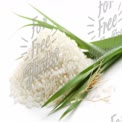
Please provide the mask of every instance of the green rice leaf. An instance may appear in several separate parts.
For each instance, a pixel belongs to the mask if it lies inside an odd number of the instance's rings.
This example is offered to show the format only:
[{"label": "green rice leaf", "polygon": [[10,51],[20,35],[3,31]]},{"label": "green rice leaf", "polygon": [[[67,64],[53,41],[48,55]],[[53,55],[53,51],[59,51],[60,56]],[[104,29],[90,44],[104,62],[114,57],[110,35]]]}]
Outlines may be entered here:
[{"label": "green rice leaf", "polygon": [[44,22],[45,23],[33,24],[28,24],[21,27],[20,29],[25,27],[32,26],[40,26],[40,24],[42,28],[43,27],[50,29],[57,29],[57,28],[51,25],[47,24]]},{"label": "green rice leaf", "polygon": [[22,27],[33,26],[39,26],[44,27],[50,29],[56,29],[58,28],[54,26],[42,21],[35,19],[35,20],[32,18],[31,18],[17,14],[16,15],[18,16],[25,19],[37,22],[37,24],[28,24]]},{"label": "green rice leaf", "polygon": [[65,116],[71,111],[77,108],[78,106],[81,102],[86,96],[88,93],[89,92],[85,92],[79,96],[79,97],[77,98],[81,100],[78,100],[71,104],[68,109],[64,112],[60,119],[61,119]]},{"label": "green rice leaf", "polygon": [[[86,81],[87,79],[88,81],[89,75],[88,78],[84,79],[83,82],[78,84],[79,85],[74,85],[69,93],[64,96],[64,97],[55,107],[50,113],[51,114],[57,111],[58,110],[62,109],[63,107],[64,106],[66,105],[65,102],[66,104],[67,100],[71,99],[71,97],[76,93],[74,92],[78,92],[77,91]],[[64,105],[63,105],[63,104],[64,104]]]},{"label": "green rice leaf", "polygon": [[[90,55],[89,57],[93,58],[97,58],[101,56],[101,55],[105,53],[105,51],[108,51],[112,49],[121,45],[122,45],[122,35],[106,39],[98,41],[93,42],[89,44],[85,42],[75,35],[69,31],[65,28],[63,27],[53,20],[46,15],[36,8],[34,7],[35,6],[29,5],[42,15],[55,25],[55,26],[49,24],[41,21],[39,20],[35,20],[38,24],[38,26],[40,26],[50,29],[57,29],[65,33],[67,36],[76,41],[76,42],[80,48],[88,50],[90,52],[84,53],[88,55],[89,53]],[[23,16],[16,14],[17,15],[21,17],[29,20],[33,20],[33,18],[31,18]],[[26,27],[25,25],[24,27]],[[32,25],[33,27],[33,24]]]},{"label": "green rice leaf", "polygon": [[110,51],[112,49],[116,48],[120,46],[122,46],[122,35],[118,35],[118,36],[113,37],[102,40],[91,42],[93,44],[101,48],[106,51]]},{"label": "green rice leaf", "polygon": [[104,64],[112,58],[117,55],[122,53],[122,46],[120,47],[119,47],[108,52],[100,58],[93,64],[84,70],[78,75],[74,78],[68,82],[60,89],[50,98],[49,99],[43,106],[43,107],[59,97],[67,91],[68,88],[69,90],[72,86],[77,84],[78,83],[83,81],[83,79],[85,79],[90,73],[96,69],[95,65],[96,66],[97,65],[102,61],[103,61],[103,65]]}]

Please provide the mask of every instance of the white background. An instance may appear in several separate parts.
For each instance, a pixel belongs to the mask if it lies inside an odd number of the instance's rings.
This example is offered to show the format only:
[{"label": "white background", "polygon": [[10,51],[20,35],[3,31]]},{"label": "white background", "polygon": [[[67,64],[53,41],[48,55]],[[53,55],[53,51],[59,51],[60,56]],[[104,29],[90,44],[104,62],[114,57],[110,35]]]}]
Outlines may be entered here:
[{"label": "white background", "polygon": [[[90,0],[81,1],[81,0],[43,0],[19,0],[21,1],[13,0],[9,1],[5,0],[0,2],[0,122],[26,122],[24,121],[31,122],[57,122],[62,112],[62,111],[48,117],[47,115],[50,109],[44,108],[45,109],[37,108],[29,109],[19,104],[14,104],[13,99],[9,95],[10,88],[9,85],[9,77],[11,76],[11,72],[15,67],[16,62],[15,60],[23,50],[19,47],[22,42],[20,38],[29,34],[29,31],[25,31],[23,33],[15,31],[24,24],[28,24],[28,21],[22,19],[16,16],[13,12],[19,13],[27,16],[34,17],[38,15],[27,3],[31,3],[32,4],[48,15],[59,23],[73,32],[86,41],[89,41],[90,39],[88,35],[88,28],[85,26],[89,23],[88,16],[93,16],[93,17],[97,16],[98,12],[98,7],[99,1],[95,0],[90,1]],[[98,102],[84,101],[72,115],[65,118],[61,121],[72,122],[77,122],[81,121],[86,122],[111,122],[111,116],[117,113],[116,119],[121,119],[122,113],[122,96],[121,92],[122,82],[122,60],[121,60],[109,70],[104,77],[115,85],[115,95],[113,95],[111,103],[101,102],[103,101]],[[121,1],[116,1],[116,3]]]}]

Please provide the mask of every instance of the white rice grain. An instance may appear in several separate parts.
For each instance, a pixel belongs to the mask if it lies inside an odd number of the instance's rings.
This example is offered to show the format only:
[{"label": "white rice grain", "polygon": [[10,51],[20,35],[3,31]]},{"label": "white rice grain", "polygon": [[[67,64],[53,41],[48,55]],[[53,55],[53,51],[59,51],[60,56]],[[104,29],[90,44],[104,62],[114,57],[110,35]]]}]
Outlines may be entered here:
[{"label": "white rice grain", "polygon": [[[38,47],[34,47],[34,52],[32,52],[32,46],[28,51],[26,56],[22,59],[21,60],[19,65],[15,71],[11,79],[11,94],[15,99],[15,101],[24,104],[28,107],[36,107],[41,105],[48,100],[48,98],[52,95],[68,81],[78,74],[92,63],[92,61],[86,57],[81,49],[79,49],[75,41],[69,38],[63,33],[59,31],[57,31],[54,35],[52,34],[56,31],[55,30],[51,30],[45,29],[44,30],[40,32],[36,41],[35,42],[35,46],[39,45],[40,44],[42,46],[39,46],[38,55],[37,52]],[[53,56],[54,60],[55,59],[50,67],[48,64],[51,60],[49,56],[46,60],[49,60],[45,66],[46,67],[41,67],[43,66],[41,62],[41,60],[45,57],[46,53],[51,53],[47,55],[51,55],[54,54],[58,57]],[[38,67],[43,69],[42,72],[37,72],[33,73],[31,72],[29,75],[29,71],[33,71],[31,66],[37,66],[33,64],[36,62],[38,65]],[[43,41],[47,39],[47,37],[50,37],[46,44],[42,43]],[[25,72],[26,67],[30,64],[31,62],[30,68]],[[28,58],[29,59],[25,60],[24,60],[27,56]],[[57,55],[55,51],[57,51],[59,55]],[[31,57],[33,53],[34,57]],[[29,80],[33,80],[30,83]],[[29,87],[27,86],[30,85]]]}]

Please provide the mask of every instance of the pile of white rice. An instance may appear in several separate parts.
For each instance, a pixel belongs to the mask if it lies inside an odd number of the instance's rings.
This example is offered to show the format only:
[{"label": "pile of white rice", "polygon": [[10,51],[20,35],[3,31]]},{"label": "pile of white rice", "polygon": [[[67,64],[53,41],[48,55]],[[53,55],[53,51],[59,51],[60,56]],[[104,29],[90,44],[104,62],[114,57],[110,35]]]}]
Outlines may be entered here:
[{"label": "pile of white rice", "polygon": [[59,31],[53,30],[44,29],[44,30],[40,32],[37,39],[34,43],[34,46],[32,50],[32,47],[29,48],[27,53],[20,61],[20,63],[14,73],[11,79],[11,96],[15,97],[15,102],[20,102],[18,103],[24,104],[28,107],[37,107],[41,105],[48,100],[48,98],[52,95],[61,87],[68,81],[78,74],[92,63],[92,61],[86,57],[83,53],[81,49],[80,50],[74,40],[72,40],[69,38],[63,33]]}]

